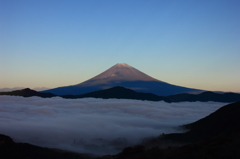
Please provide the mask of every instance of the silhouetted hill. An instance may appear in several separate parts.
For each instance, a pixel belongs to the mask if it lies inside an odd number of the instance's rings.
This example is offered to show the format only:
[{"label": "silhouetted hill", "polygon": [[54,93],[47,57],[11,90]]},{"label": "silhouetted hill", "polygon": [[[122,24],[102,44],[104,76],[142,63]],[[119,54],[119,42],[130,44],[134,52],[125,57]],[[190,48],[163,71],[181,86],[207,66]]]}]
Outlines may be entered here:
[{"label": "silhouetted hill", "polygon": [[202,92],[204,93],[196,94],[197,95],[185,93],[181,94],[173,95],[165,97],[167,98],[172,102],[178,102],[187,101],[191,102],[200,101],[205,102],[209,101],[224,102],[230,103],[231,102],[236,102],[240,101],[240,94],[236,93],[222,93],[222,94],[211,92]]},{"label": "silhouetted hill", "polygon": [[240,131],[240,102],[236,102],[236,103],[229,104],[225,106],[222,107],[213,113],[206,117],[193,123],[185,125],[184,127],[191,130],[189,131],[192,133],[198,133],[207,137],[210,137],[214,135],[225,134],[234,133],[232,132]]},{"label": "silhouetted hill", "polygon": [[26,97],[37,96],[45,98],[50,97],[52,97],[57,96],[51,93],[42,93],[32,90],[28,88],[25,89],[12,91],[10,92],[0,92],[0,95],[6,95],[21,96]]},{"label": "silhouetted hill", "polygon": [[[202,119],[190,124],[185,125],[182,127],[189,129],[189,131],[185,133],[179,133],[162,135],[157,138],[152,139],[144,142],[140,145],[132,147],[128,147],[118,154],[110,156],[110,155],[101,157],[101,159],[160,159],[158,158],[165,159],[206,159],[239,159],[240,157],[240,106],[240,102],[237,102],[224,106],[208,116]],[[185,143],[184,147],[176,144],[176,143]]]},{"label": "silhouetted hill", "polygon": [[15,159],[19,158],[26,159],[88,159],[93,158],[85,154],[74,153],[72,152],[56,149],[45,148],[25,143],[15,143],[10,137],[0,134],[0,158],[3,159]]},{"label": "silhouetted hill", "polygon": [[164,135],[165,136],[159,138],[164,139],[182,142],[190,142],[197,141],[209,138],[215,136],[223,134],[229,134],[237,132],[240,132],[240,102],[236,102],[222,107],[213,113],[208,116],[193,123],[182,126],[184,128],[188,129],[189,131],[185,133],[180,133]]},{"label": "silhouetted hill", "polygon": [[97,91],[81,95],[66,95],[61,97],[66,98],[83,98],[87,97],[100,98],[107,99],[111,98],[122,99],[136,99],[141,100],[158,101],[163,100],[164,98],[153,94],[151,93],[141,93],[133,91],[133,90],[118,86],[116,87],[115,87],[104,90]]}]

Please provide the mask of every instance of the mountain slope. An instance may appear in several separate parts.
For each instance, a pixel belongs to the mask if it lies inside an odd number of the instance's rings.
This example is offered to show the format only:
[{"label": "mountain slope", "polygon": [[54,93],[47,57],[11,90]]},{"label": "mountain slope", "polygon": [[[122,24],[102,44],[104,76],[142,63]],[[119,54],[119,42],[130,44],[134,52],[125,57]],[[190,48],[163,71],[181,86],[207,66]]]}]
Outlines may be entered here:
[{"label": "mountain slope", "polygon": [[117,86],[120,86],[128,88],[138,92],[152,93],[161,96],[165,96],[182,93],[196,92],[200,92],[201,90],[183,87],[170,84],[167,83],[156,79],[151,77],[144,73],[132,67],[127,64],[117,64],[100,74],[86,81],[76,85],[61,87],[56,88],[44,91],[42,92],[49,92],[58,95],[67,95],[71,94],[74,95],[78,95],[109,88]]}]

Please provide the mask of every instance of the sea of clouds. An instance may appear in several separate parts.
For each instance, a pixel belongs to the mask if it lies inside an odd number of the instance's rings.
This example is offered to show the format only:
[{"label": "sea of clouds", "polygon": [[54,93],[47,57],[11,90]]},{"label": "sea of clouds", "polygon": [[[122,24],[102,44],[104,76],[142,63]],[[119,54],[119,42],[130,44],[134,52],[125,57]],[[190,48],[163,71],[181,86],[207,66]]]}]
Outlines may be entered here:
[{"label": "sea of clouds", "polygon": [[100,155],[119,153],[124,147],[139,143],[145,138],[158,136],[163,133],[167,133],[180,132],[181,130],[175,128],[181,125],[191,123],[208,115],[227,103],[209,102],[190,102],[170,103],[134,100],[114,99],[96,99],[92,98],[76,99],[64,99],[59,97],[49,98],[32,97],[27,98],[12,96],[0,96],[0,134],[10,135],[16,142],[25,142],[40,146],[47,147],[64,149],[82,153],[90,153]]}]

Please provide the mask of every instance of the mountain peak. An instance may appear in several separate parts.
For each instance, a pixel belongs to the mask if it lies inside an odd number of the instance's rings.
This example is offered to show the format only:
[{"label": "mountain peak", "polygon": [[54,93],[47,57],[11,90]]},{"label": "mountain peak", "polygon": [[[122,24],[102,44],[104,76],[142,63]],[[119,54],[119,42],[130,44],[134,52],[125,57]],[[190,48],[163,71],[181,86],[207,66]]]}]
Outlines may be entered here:
[{"label": "mountain peak", "polygon": [[131,67],[131,66],[125,63],[118,63],[113,66],[116,66],[127,67]]},{"label": "mountain peak", "polygon": [[129,65],[125,63],[118,63],[116,64],[107,70],[96,76],[80,84],[83,85],[89,85],[87,86],[101,84],[114,83],[132,81],[155,81],[162,82],[144,73]]},{"label": "mountain peak", "polygon": [[118,63],[111,67],[112,68],[116,68],[114,67],[121,68],[133,68],[133,67],[125,63]]}]

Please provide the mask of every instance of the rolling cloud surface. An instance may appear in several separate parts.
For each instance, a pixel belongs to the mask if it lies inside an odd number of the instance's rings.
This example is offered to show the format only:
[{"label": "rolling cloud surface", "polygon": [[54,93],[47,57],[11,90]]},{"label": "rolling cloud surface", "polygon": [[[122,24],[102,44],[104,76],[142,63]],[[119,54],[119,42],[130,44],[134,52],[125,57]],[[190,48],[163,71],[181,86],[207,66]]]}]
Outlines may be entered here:
[{"label": "rolling cloud surface", "polygon": [[45,98],[33,97],[27,98],[12,96],[0,96],[0,133],[11,136],[17,142],[25,142],[40,146],[64,149],[82,153],[90,153],[100,155],[117,153],[126,146],[139,143],[145,138],[158,136],[162,133],[169,133],[182,131],[176,128],[177,126],[193,122],[210,114],[222,106],[226,105],[226,103],[208,102],[190,102],[172,103],[145,101],[134,100],[104,99],[85,98],[83,99],[64,99],[59,97],[49,98]]}]

